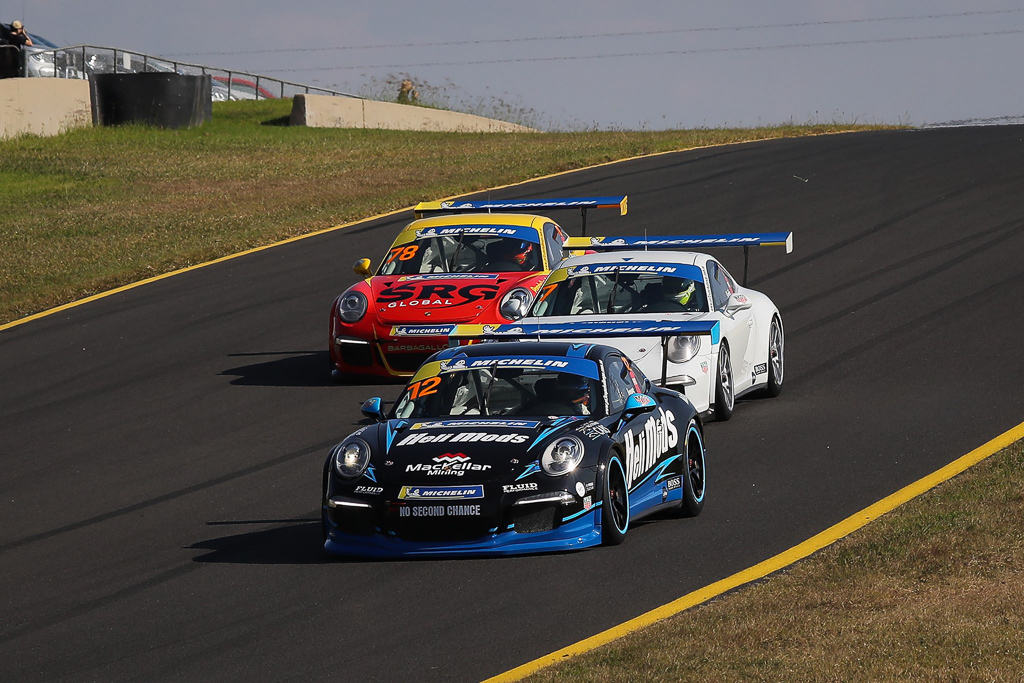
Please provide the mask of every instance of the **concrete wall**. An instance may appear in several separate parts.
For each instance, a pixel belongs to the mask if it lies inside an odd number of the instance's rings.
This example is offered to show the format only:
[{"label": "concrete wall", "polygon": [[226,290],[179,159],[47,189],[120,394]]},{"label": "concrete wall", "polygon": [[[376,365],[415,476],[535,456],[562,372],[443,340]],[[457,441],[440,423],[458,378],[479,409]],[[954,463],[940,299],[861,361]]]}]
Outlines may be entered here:
[{"label": "concrete wall", "polygon": [[13,78],[0,80],[0,139],[27,133],[45,136],[55,135],[70,129],[92,125],[90,90],[89,81],[58,78]]},{"label": "concrete wall", "polygon": [[311,127],[350,128],[460,132],[538,132],[527,127],[474,115],[426,108],[409,105],[335,96],[300,94],[294,97],[290,125],[303,125]]}]

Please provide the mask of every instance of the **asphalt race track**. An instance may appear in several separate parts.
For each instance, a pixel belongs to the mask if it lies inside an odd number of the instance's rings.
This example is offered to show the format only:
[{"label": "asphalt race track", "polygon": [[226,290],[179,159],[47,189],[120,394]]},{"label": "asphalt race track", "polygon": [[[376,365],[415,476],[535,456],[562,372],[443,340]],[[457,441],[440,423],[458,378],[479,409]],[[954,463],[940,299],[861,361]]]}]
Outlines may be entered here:
[{"label": "asphalt race track", "polygon": [[[752,249],[750,284],[770,294],[782,310],[787,334],[787,384],[779,399],[744,401],[729,424],[709,424],[709,499],[697,520],[661,519],[633,526],[624,545],[569,554],[504,559],[366,562],[329,561],[320,554],[319,505],[321,467],[329,446],[351,430],[365,396],[397,397],[399,385],[340,387],[327,382],[327,319],[332,298],[355,280],[350,264],[363,254],[377,261],[408,214],[337,231],[173,277],[0,332],[0,680],[206,679],[474,680],[495,674],[581,639],[778,553],[974,448],[1024,420],[1024,320],[1024,126],[852,134],[704,149],[611,165],[496,192],[493,197],[629,194],[629,216],[590,212],[591,235],[795,231],[795,251]],[[734,274],[742,270],[741,251],[719,252]],[[579,234],[576,214],[557,216],[572,234]]]}]

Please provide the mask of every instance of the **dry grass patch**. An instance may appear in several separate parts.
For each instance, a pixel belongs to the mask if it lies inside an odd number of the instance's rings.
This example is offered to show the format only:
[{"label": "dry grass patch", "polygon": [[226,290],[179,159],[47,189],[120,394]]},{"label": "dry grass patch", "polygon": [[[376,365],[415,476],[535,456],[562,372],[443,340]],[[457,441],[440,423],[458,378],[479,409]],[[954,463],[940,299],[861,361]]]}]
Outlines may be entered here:
[{"label": "dry grass patch", "polygon": [[0,142],[0,293],[0,323],[112,287],[284,238],[429,200],[629,156],[727,142],[826,133],[852,127],[843,125],[785,126],[735,130],[521,134],[461,134],[292,128],[266,124],[289,114],[290,100],[215,103],[213,123],[188,131],[170,131],[134,126],[80,130],[52,138],[26,137]]},{"label": "dry grass patch", "polygon": [[750,680],[822,681],[1019,681],[1024,680],[1024,445],[1019,442],[985,462],[893,512],[789,570],[533,676],[531,681]]}]

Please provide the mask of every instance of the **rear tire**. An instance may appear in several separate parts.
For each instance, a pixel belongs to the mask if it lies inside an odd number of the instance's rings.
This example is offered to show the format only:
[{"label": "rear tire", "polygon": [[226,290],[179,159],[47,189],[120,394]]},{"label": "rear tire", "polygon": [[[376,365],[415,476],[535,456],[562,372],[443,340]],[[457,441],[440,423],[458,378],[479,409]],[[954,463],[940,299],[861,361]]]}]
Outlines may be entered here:
[{"label": "rear tire", "polygon": [[620,545],[624,540],[629,524],[629,507],[628,490],[623,466],[617,454],[613,453],[609,459],[606,467],[602,492],[602,545]]},{"label": "rear tire", "polygon": [[735,397],[731,358],[728,347],[724,342],[720,346],[716,376],[714,416],[717,421],[727,421],[733,416]]},{"label": "rear tire", "polygon": [[784,375],[784,347],[785,343],[784,334],[780,319],[776,316],[772,321],[769,333],[768,357],[767,361],[768,369],[768,378],[764,393],[768,397],[776,397],[781,394]]},{"label": "rear tire", "polygon": [[678,510],[681,517],[697,517],[703,509],[705,496],[705,461],[706,451],[704,447],[702,434],[696,420],[691,420],[687,430],[682,454],[683,462],[681,479],[682,495]]}]

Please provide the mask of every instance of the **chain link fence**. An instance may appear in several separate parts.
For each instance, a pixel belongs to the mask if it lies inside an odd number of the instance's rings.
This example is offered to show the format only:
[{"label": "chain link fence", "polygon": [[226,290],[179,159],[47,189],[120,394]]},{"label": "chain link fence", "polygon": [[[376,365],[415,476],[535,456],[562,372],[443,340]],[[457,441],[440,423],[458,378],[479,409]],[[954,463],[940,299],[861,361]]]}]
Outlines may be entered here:
[{"label": "chain link fence", "polygon": [[87,45],[50,49],[27,47],[22,49],[22,72],[25,77],[45,77],[86,79],[95,74],[118,73],[174,73],[186,75],[211,75],[213,101],[274,99],[291,97],[297,94],[316,94],[363,98],[347,93],[288,81],[244,71],[217,68],[173,60],[117,48]]}]

